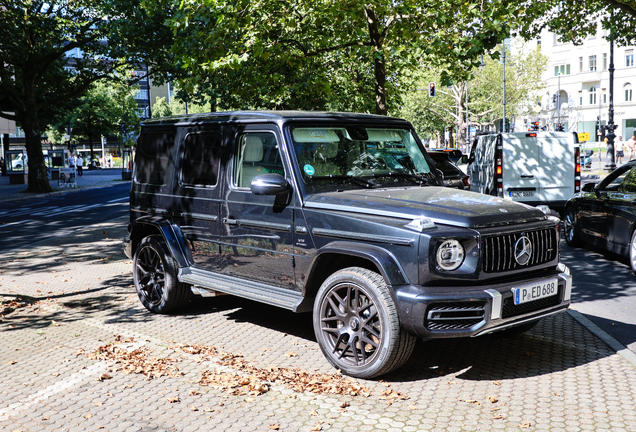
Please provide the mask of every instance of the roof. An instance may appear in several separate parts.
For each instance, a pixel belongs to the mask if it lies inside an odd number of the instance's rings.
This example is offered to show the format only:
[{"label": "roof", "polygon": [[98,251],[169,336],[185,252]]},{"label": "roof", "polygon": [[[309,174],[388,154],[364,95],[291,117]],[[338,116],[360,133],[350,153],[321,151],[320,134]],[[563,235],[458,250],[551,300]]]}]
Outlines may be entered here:
[{"label": "roof", "polygon": [[379,121],[399,121],[404,122],[404,120],[392,117],[370,114],[342,112],[314,111],[282,111],[236,111],[201,113],[166,117],[154,119],[150,119],[142,123],[144,125],[161,125],[196,122],[226,122],[252,120],[269,121],[292,120],[310,120],[325,119],[336,120]]}]

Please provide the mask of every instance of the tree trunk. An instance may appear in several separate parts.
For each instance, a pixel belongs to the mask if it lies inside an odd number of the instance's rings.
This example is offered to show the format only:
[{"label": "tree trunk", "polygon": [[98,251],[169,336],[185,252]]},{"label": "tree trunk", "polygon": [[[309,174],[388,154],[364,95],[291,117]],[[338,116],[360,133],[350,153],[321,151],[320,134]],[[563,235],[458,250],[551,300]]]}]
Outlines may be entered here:
[{"label": "tree trunk", "polygon": [[39,123],[34,110],[26,117],[22,123],[25,134],[26,147],[28,158],[28,186],[26,191],[32,193],[47,193],[52,191],[47,174],[45,160],[43,155]]},{"label": "tree trunk", "polygon": [[365,14],[367,18],[370,38],[372,44],[374,48],[374,63],[375,85],[376,114],[388,116],[388,110],[386,102],[386,67],[385,58],[383,50],[383,40],[378,28],[378,22],[374,10],[368,7],[365,10]]}]

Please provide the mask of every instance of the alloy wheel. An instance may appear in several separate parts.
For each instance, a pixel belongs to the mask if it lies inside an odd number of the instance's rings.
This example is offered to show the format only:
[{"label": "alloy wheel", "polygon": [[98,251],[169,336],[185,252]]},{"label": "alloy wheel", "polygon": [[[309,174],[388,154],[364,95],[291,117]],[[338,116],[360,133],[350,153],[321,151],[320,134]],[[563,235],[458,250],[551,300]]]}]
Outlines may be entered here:
[{"label": "alloy wheel", "polygon": [[154,305],[161,303],[165,286],[165,270],[160,256],[158,252],[147,244],[139,253],[135,270],[137,274],[137,278],[139,291],[145,298],[148,303]]}]

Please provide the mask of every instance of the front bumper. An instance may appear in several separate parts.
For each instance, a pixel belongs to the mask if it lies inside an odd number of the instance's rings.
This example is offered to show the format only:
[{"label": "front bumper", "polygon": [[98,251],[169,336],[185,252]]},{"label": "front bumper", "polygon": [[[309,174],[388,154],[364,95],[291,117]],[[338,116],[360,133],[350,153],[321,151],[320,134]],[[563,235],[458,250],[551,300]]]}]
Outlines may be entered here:
[{"label": "front bumper", "polygon": [[[451,287],[425,287],[412,285],[395,288],[395,293],[401,321],[406,330],[415,335],[424,339],[478,336],[495,332],[540,319],[566,310],[570,306],[572,285],[572,277],[568,268],[560,263],[557,271],[552,274],[527,280],[482,286],[473,286],[457,288]],[[558,290],[557,295],[514,306],[511,288],[526,284],[557,277]]]}]

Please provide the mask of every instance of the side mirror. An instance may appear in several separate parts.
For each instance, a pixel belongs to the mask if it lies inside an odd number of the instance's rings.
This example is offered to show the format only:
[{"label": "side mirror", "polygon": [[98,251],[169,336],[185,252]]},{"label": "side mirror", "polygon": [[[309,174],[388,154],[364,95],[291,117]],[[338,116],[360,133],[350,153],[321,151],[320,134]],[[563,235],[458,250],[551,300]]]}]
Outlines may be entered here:
[{"label": "side mirror", "polygon": [[596,183],[587,183],[582,187],[581,191],[584,192],[591,192],[595,191]]},{"label": "side mirror", "polygon": [[291,190],[291,186],[284,177],[278,174],[263,174],[253,178],[250,185],[251,192],[255,195],[280,195],[289,193]]}]

